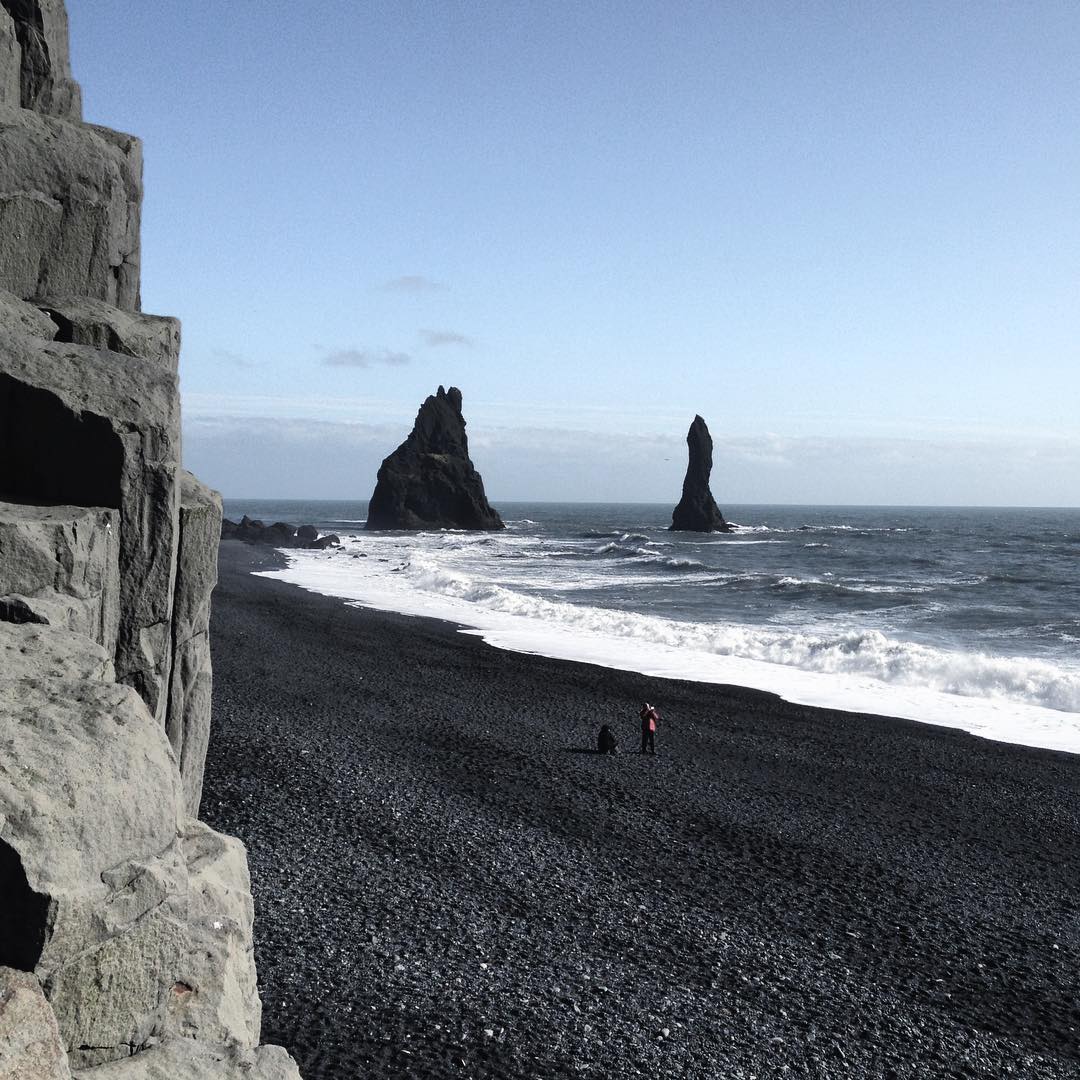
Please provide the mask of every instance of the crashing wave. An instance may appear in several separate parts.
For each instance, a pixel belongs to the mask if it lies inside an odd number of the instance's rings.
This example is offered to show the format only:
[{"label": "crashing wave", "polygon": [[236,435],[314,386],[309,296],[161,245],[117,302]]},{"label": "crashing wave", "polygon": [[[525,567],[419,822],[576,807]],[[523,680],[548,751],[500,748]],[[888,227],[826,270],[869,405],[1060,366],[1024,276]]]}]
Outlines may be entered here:
[{"label": "crashing wave", "polygon": [[[648,643],[684,650],[789,666],[812,672],[869,677],[886,684],[921,688],[968,697],[1005,699],[1067,712],[1080,712],[1080,677],[1042,661],[1020,657],[996,657],[979,653],[949,651],[927,645],[893,639],[876,630],[854,630],[833,634],[782,631],[760,626],[685,622],[632,612],[579,605],[527,594],[448,570],[427,559],[415,557],[398,579],[407,582],[409,590],[432,597],[450,598],[485,610],[517,616],[543,626],[546,631]],[[306,553],[296,553],[294,558],[301,567]],[[803,579],[787,579],[802,585]]]}]

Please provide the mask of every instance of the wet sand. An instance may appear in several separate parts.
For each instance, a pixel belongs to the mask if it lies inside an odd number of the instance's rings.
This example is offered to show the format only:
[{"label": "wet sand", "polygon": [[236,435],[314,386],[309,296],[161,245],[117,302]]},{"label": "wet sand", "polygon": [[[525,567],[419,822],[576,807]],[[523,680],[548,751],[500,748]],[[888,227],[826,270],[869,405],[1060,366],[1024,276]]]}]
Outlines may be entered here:
[{"label": "wet sand", "polygon": [[[660,679],[497,650],[445,623],[355,608],[247,572],[280,556],[236,542],[224,542],[212,626],[216,692],[202,816],[248,844],[256,903],[256,952],[264,1004],[263,1039],[287,1045],[308,1080],[361,1077],[687,1077],[692,1078],[1077,1077],[1080,1073],[1080,757],[987,742],[953,729],[791,705],[762,692]],[[656,701],[662,714],[655,758],[636,754],[639,703]],[[624,752],[613,758],[590,753],[600,723],[612,724]]]}]

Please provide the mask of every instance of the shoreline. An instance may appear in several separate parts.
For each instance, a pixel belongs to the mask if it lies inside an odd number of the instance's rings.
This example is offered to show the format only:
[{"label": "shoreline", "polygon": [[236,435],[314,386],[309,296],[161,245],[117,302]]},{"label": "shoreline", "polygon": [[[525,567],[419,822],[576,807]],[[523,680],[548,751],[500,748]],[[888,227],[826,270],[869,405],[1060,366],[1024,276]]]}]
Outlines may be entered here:
[{"label": "shoreline", "polygon": [[[940,1075],[1066,1077],[1080,1066],[1075,984],[1080,948],[1069,864],[1080,854],[1080,761],[1068,753],[988,741],[945,726],[793,705],[763,691],[662,679],[493,648],[452,624],[358,607],[249,573],[280,555],[224,542],[214,612],[215,714],[203,814],[249,846],[257,909],[256,946],[265,1005],[264,1035],[291,1048],[306,1077],[385,1076],[748,1076],[755,1072],[837,1077]],[[660,704],[659,758],[601,758],[588,752],[600,722],[613,722],[626,750],[634,747],[637,702],[646,697]]]},{"label": "shoreline", "polygon": [[[904,720],[961,730],[990,741],[1080,754],[1080,713],[1002,697],[971,695],[896,681],[890,682],[843,670],[825,671],[722,652],[707,652],[648,639],[613,638],[588,630],[564,628],[564,634],[553,633],[536,619],[443,597],[387,590],[385,585],[341,576],[338,558],[328,554],[280,552],[280,560],[258,572],[313,593],[372,610],[431,619],[478,637],[491,646],[524,655],[594,665],[653,678],[751,690],[775,695],[791,705]],[[985,655],[958,652],[942,656],[966,657],[973,665],[1005,662]]]}]

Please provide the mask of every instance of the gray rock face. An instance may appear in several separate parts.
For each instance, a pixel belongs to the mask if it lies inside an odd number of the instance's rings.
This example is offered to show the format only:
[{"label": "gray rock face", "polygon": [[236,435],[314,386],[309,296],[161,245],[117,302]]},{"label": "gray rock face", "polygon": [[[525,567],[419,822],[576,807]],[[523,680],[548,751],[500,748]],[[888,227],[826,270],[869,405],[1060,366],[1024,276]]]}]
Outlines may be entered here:
[{"label": "gray rock face", "polygon": [[259,1043],[261,1012],[252,944],[254,910],[245,849],[239,840],[217,833],[199,821],[187,821],[182,841],[188,874],[189,896],[186,917],[187,947],[180,971],[179,985],[174,984],[165,1028],[172,1034],[211,1043],[231,1043],[251,1049]]},{"label": "gray rock face", "polygon": [[63,1044],[60,1037],[55,1016],[44,996],[39,982],[32,974],[0,966],[0,1080],[70,1080],[71,1076]]},{"label": "gray rock face", "polygon": [[220,497],[181,471],[177,371],[181,332],[176,320],[139,314],[140,143],[130,136],[79,123],[79,93],[69,71],[66,14],[62,0],[0,0],[0,689],[0,1080],[62,1080],[71,1066],[98,1076],[143,1077],[299,1080],[295,1066],[280,1048],[257,1048],[261,1016],[253,958],[251,893],[244,846],[196,821],[210,720],[209,614],[221,520]]},{"label": "gray rock face", "polygon": [[103,646],[111,656],[116,650],[119,620],[119,514],[116,510],[68,506],[36,507],[0,502],[0,620],[4,620],[6,607],[14,602],[36,618],[17,619],[60,627],[81,633]]},{"label": "gray rock face", "polygon": [[233,1045],[213,1046],[192,1040],[176,1040],[150,1049],[132,1057],[95,1068],[74,1073],[76,1080],[301,1080],[296,1064],[282,1047],[262,1046],[252,1050]]},{"label": "gray rock face", "polygon": [[137,688],[157,716],[163,718],[169,669],[173,589],[178,539],[179,489],[179,400],[175,375],[137,358],[78,345],[49,342],[17,333],[0,336],[0,488],[9,500],[98,506],[119,509],[120,616],[116,667],[119,678]]},{"label": "gray rock face", "polygon": [[125,1055],[154,1037],[181,1036],[254,1047],[258,1041],[261,1014],[251,944],[253,908],[244,850],[239,841],[218,835],[200,822],[182,819],[183,797],[176,761],[163,731],[132,689],[99,679],[8,678],[0,681],[0,715],[10,718],[0,764],[0,856],[9,862],[4,891],[15,897],[0,933],[0,961],[34,971],[44,985],[73,1065],[87,1066]]},{"label": "gray rock face", "polygon": [[174,318],[124,311],[102,301],[84,297],[70,298],[37,298],[34,303],[49,320],[52,336],[56,341],[86,345],[98,349],[152,361],[166,371],[177,373],[181,341],[180,322]]},{"label": "gray rock face", "polygon": [[713,444],[707,425],[701,416],[695,416],[687,435],[689,457],[687,471],[684,479],[682,497],[673,514],[671,529],[676,531],[729,532],[731,528],[724,519],[712,495],[709,484],[712,467],[712,456]]},{"label": "gray rock face", "polygon": [[139,309],[139,234],[142,187],[142,152],[139,140],[106,129],[70,123],[27,110],[0,105],[0,246],[0,286],[24,299],[40,296],[78,296],[98,299],[127,310]]},{"label": "gray rock face", "polygon": [[52,340],[56,334],[56,325],[47,315],[31,304],[26,303],[4,289],[0,289],[0,325],[7,331],[15,331],[46,340]]},{"label": "gray rock face", "polygon": [[18,42],[15,24],[6,8],[0,5],[0,105],[17,106],[21,105],[21,48]]},{"label": "gray rock face", "polygon": [[220,495],[205,486],[189,473],[182,473],[178,556],[173,609],[172,656],[166,729],[180,765],[187,814],[197,818],[202,789],[203,770],[209,737],[211,706],[212,674],[209,634],[211,594],[217,580],[217,549],[221,530],[222,508]]},{"label": "gray rock face", "polygon": [[36,678],[44,677],[71,680],[94,680],[113,681],[115,676],[111,653],[81,634],[48,626],[33,624],[14,625],[9,623],[0,623],[0,671],[5,679]]},{"label": "gray rock face", "polygon": [[141,1042],[153,1031],[162,996],[162,971],[177,967],[182,951],[182,935],[168,932],[165,898],[179,891],[179,777],[164,733],[133,689],[100,680],[38,679],[0,681],[0,712],[7,720],[0,766],[0,842],[8,860],[17,859],[22,877],[7,875],[6,887],[20,898],[0,935],[0,962],[34,972],[44,984],[72,1061],[106,1060]]},{"label": "gray rock face", "polygon": [[366,530],[402,529],[411,530],[450,528],[477,530],[503,529],[504,525],[497,511],[487,502],[481,477],[470,460],[460,390],[454,387],[447,390],[440,386],[436,394],[427,398],[419,410],[412,432],[401,446],[383,461],[369,505]]},{"label": "gray rock face", "polygon": [[75,121],[81,120],[81,90],[73,78],[70,66],[68,20],[63,0],[3,0],[0,9],[0,102]]}]

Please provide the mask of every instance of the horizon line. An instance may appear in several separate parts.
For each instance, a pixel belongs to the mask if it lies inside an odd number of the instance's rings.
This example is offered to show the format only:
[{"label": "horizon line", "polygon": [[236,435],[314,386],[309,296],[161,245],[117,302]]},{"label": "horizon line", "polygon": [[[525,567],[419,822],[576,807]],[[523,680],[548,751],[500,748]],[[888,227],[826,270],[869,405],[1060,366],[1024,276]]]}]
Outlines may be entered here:
[{"label": "horizon line", "polygon": [[[982,504],[934,503],[759,502],[733,501],[726,505],[745,508],[799,508],[917,510],[1067,510],[1080,511],[1080,505],[994,503]],[[561,500],[488,497],[490,502],[506,505],[561,506],[642,506],[654,507],[676,505],[668,501],[598,500]],[[237,502],[370,503],[370,497],[321,497],[317,498],[289,496],[235,496],[222,494],[223,500]]]}]

